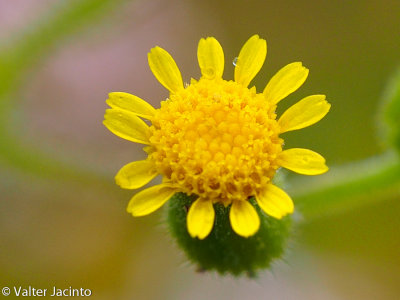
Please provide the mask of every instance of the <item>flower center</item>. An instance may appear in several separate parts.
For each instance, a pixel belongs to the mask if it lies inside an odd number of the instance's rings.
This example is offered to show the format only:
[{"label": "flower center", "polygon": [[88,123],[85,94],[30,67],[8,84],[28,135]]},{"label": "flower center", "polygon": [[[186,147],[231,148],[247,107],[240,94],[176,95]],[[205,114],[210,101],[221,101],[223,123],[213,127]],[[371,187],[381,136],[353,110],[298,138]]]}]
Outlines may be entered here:
[{"label": "flower center", "polygon": [[278,154],[282,151],[283,140],[279,138],[279,127],[276,120],[275,107],[267,102],[262,94],[257,94],[254,88],[249,89],[235,82],[221,79],[208,80],[203,78],[198,81],[194,81],[186,88],[174,94],[168,99],[161,103],[161,108],[157,110],[152,122],[149,154],[149,158],[154,161],[158,171],[187,194],[195,194],[201,197],[228,204],[233,200],[245,200],[249,197],[254,195],[272,179],[278,166],[276,159]]}]

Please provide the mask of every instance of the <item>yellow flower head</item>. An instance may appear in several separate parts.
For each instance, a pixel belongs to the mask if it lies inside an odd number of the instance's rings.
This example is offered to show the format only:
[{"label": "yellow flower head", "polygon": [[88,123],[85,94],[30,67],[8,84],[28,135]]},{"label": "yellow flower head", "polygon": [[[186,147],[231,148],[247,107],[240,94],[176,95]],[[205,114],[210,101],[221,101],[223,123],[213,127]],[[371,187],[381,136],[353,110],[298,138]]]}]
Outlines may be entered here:
[{"label": "yellow flower head", "polygon": [[[267,215],[280,219],[294,210],[293,202],[287,194],[271,182],[277,168],[283,167],[301,174],[311,175],[322,174],[328,170],[323,157],[310,150],[297,148],[282,150],[283,144],[281,133],[306,127],[316,123],[326,115],[331,107],[323,95],[314,95],[306,97],[291,107],[278,119],[275,112],[277,103],[300,87],[308,77],[308,70],[299,62],[292,63],[282,68],[269,82],[262,93],[257,93],[255,87],[248,88],[249,84],[261,68],[265,60],[267,51],[266,41],[254,35],[245,44],[240,52],[235,65],[234,82],[222,79],[224,67],[224,54],[221,46],[215,38],[201,39],[198,46],[198,60],[202,75],[199,81],[193,80],[185,88],[179,69],[171,56],[160,47],[153,48],[148,55],[150,69],[161,84],[170,91],[170,97],[161,103],[161,108],[155,109],[145,101],[133,95],[120,92],[110,93],[107,103],[111,108],[106,111],[104,125],[118,136],[131,141],[148,145],[144,150],[149,154],[146,160],[132,162],[123,167],[116,176],[116,181],[122,188],[135,189],[142,187],[158,175],[163,175],[163,183],[141,191],[132,198],[126,210],[134,216],[146,215],[161,207],[175,192],[183,192],[189,195],[194,194],[198,196],[189,209],[187,217],[187,226],[190,236],[204,239],[212,231],[215,215],[213,203],[221,203],[230,207],[230,220],[232,228],[239,235],[247,237],[256,233],[260,224],[259,216],[249,200],[252,196]],[[152,125],[148,126],[141,118],[150,120]]]}]

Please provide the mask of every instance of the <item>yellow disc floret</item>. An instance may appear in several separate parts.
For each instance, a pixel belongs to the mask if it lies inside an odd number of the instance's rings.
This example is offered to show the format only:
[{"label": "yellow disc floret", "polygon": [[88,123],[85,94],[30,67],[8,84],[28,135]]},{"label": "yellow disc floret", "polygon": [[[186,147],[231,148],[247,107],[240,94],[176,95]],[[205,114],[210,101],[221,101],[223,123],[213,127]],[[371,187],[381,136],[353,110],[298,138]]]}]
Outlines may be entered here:
[{"label": "yellow disc floret", "polygon": [[234,200],[246,200],[251,196],[256,195],[273,177],[278,166],[277,157],[282,151],[283,140],[278,137],[280,132],[275,112],[275,106],[266,101],[263,94],[257,94],[255,88],[249,89],[233,81],[226,81],[222,79],[212,80],[203,78],[198,81],[193,80],[188,87],[173,94],[166,100],[161,103],[161,108],[156,110],[150,130],[150,140],[149,159],[154,162],[158,172],[165,176],[166,180],[178,185],[183,192],[228,205]]}]

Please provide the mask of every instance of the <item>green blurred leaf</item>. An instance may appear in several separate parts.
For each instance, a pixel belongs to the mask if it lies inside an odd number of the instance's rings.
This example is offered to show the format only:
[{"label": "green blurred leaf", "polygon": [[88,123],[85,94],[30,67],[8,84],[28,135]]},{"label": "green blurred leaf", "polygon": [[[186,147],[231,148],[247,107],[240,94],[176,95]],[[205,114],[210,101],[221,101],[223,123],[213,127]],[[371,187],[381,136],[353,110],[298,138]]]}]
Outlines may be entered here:
[{"label": "green blurred leaf", "polygon": [[[72,0],[67,2],[62,1],[49,10],[48,14],[44,16],[34,23],[27,26],[25,30],[14,37],[13,43],[0,51],[0,96],[11,90],[14,86],[15,82],[23,75],[25,70],[38,62],[43,55],[48,53],[56,45],[61,41],[70,35],[81,32],[89,25],[93,23],[101,17],[111,13],[118,8],[121,3],[126,2],[126,0]],[[0,101],[4,101],[8,99],[1,96]]]},{"label": "green blurred leaf", "polygon": [[379,118],[381,130],[382,136],[383,134],[384,142],[395,148],[399,153],[400,149],[400,69],[399,67],[390,80],[384,93],[383,100],[383,104],[380,118]]},{"label": "green blurred leaf", "polygon": [[18,134],[14,132],[15,124],[11,124],[10,119],[16,107],[21,104],[19,94],[27,71],[31,69],[56,46],[60,46],[62,41],[73,34],[80,33],[89,25],[117,9],[125,0],[73,0],[59,2],[43,17],[37,22],[26,27],[24,31],[16,35],[12,43],[0,50],[0,162],[4,162],[25,172],[34,174],[41,177],[54,178],[67,178],[81,181],[85,178],[90,181],[99,179],[97,174],[93,173],[78,165],[72,165],[61,158],[51,156],[42,149],[34,149],[19,138]]},{"label": "green blurred leaf", "polygon": [[357,162],[349,163],[345,165],[331,168],[327,174],[315,178],[311,181],[304,178],[302,179],[293,180],[290,185],[289,193],[294,199],[296,208],[301,211],[304,217],[307,221],[342,213],[346,211],[353,210],[363,206],[381,201],[388,197],[397,197],[400,193],[400,162],[397,154],[392,152],[388,152],[378,156],[373,157]]}]

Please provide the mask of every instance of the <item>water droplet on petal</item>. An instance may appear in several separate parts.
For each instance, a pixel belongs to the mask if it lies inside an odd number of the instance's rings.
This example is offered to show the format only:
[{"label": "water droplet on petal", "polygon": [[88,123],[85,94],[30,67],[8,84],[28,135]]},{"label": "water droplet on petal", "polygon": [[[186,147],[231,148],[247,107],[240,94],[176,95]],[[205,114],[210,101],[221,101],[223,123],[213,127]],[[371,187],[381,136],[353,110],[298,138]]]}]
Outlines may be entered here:
[{"label": "water droplet on petal", "polygon": [[232,60],[234,61],[232,62],[234,66],[236,66],[238,61],[238,57],[236,57]]}]

